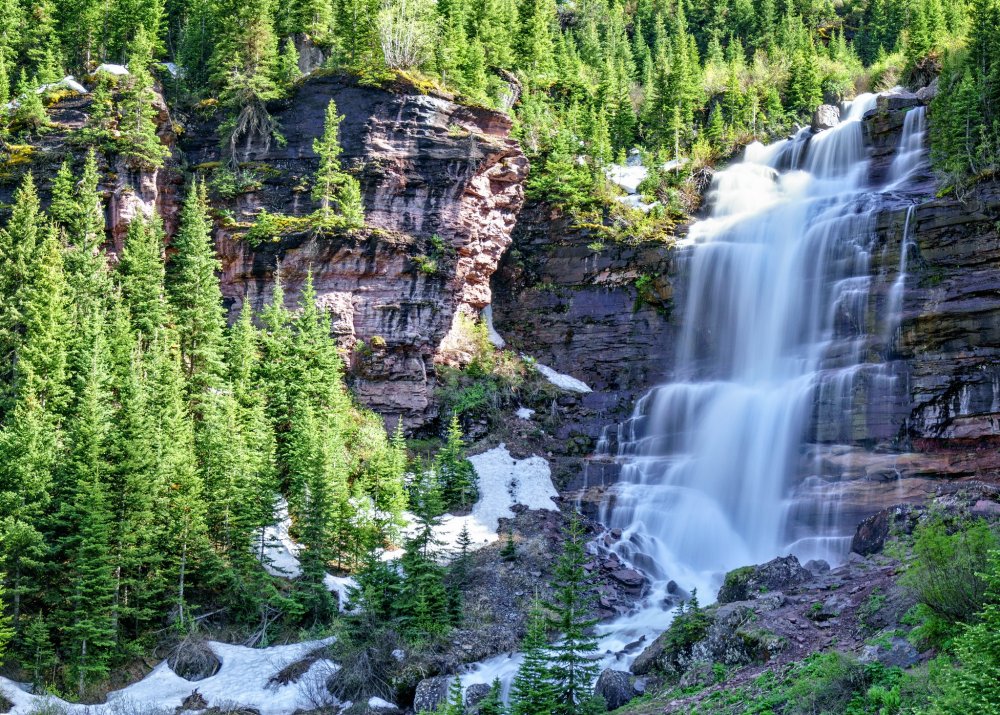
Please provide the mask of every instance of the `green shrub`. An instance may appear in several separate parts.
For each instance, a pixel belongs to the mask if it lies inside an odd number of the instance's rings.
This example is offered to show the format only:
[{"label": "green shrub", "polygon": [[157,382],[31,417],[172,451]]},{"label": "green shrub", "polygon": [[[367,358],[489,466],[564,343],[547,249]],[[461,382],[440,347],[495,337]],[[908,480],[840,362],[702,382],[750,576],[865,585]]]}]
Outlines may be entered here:
[{"label": "green shrub", "polygon": [[989,552],[1000,547],[997,535],[986,522],[980,519],[958,525],[949,533],[949,526],[941,516],[934,516],[914,530],[913,556],[899,582],[912,591],[918,600],[915,615],[920,624],[913,635],[916,640],[931,645],[941,645],[962,630],[960,625],[969,621],[984,607],[988,585],[984,575],[987,570]]},{"label": "green shrub", "polygon": [[996,715],[1000,714],[1000,608],[1000,551],[993,551],[987,566],[981,574],[987,590],[986,603],[977,614],[975,623],[966,627],[954,643],[954,651],[958,661],[957,668],[946,657],[937,660],[932,670],[932,681],[935,691],[930,712],[934,715]]}]

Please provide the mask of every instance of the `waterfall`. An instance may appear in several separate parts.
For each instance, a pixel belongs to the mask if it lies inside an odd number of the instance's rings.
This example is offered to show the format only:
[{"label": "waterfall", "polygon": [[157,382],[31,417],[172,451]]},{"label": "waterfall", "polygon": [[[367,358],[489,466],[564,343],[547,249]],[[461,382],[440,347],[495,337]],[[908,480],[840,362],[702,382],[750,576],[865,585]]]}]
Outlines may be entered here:
[{"label": "waterfall", "polygon": [[[823,458],[824,444],[849,443],[855,413],[856,387],[872,340],[867,325],[870,289],[870,251],[875,241],[875,219],[885,192],[899,188],[924,161],[924,108],[910,110],[889,178],[881,191],[868,185],[870,170],[860,119],[875,106],[876,96],[863,94],[848,106],[842,123],[815,135],[808,127],[784,142],[748,145],[742,160],[716,175],[709,197],[710,215],[693,225],[680,250],[686,286],[680,294],[683,312],[674,378],[639,399],[630,418],[602,440],[621,465],[620,481],[609,490],[601,508],[600,521],[623,535],[610,549],[651,576],[653,587],[644,610],[602,628],[611,650],[663,623],[663,611],[675,603],[679,588],[701,590],[703,602],[712,598],[725,571],[789,552],[836,563],[844,557],[848,540],[834,529],[837,504],[811,465]],[[897,330],[905,278],[906,243],[910,229],[908,218],[902,242],[899,272],[888,297],[889,330]]]},{"label": "waterfall", "polygon": [[[884,187],[873,187],[860,119],[875,106],[876,96],[863,94],[848,106],[840,125],[817,134],[805,128],[786,141],[748,146],[741,161],[716,174],[708,199],[711,214],[693,225],[679,252],[687,285],[678,298],[684,312],[673,380],[640,397],[629,420],[604,431],[597,450],[621,463],[620,480],[607,491],[598,517],[611,532],[622,536],[606,547],[647,574],[653,582],[641,609],[599,626],[602,668],[626,669],[636,654],[669,624],[669,611],[695,587],[704,603],[712,599],[726,570],[763,561],[790,551],[803,558],[843,559],[849,539],[838,531],[836,489],[816,474],[826,451],[850,442],[856,409],[855,387],[864,376],[876,390],[891,390],[896,377],[881,365],[866,364],[866,351],[884,337],[887,356],[901,319],[907,251],[914,227],[912,206],[906,214],[897,273],[886,297],[886,320],[878,336],[869,335],[870,260],[877,211],[925,164],[923,107],[910,111]],[[518,654],[490,659],[462,676],[463,686],[500,678],[507,689],[521,659]]]}]

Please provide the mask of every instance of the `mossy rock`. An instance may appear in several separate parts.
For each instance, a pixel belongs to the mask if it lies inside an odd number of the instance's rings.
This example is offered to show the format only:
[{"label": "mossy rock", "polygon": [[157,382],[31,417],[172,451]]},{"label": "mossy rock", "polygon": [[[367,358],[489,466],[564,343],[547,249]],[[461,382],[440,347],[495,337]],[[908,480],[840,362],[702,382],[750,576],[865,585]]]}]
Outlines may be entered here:
[{"label": "mossy rock", "polygon": [[718,602],[725,603],[747,600],[749,596],[749,583],[755,569],[755,566],[745,566],[733,570],[727,573],[725,577],[724,582],[718,594]]}]

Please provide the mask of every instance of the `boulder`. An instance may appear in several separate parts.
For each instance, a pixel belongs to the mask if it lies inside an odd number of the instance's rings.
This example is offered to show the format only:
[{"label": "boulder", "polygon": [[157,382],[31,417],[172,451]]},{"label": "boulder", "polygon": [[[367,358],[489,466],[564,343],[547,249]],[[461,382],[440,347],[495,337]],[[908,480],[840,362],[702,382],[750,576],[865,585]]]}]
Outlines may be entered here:
[{"label": "boulder", "polygon": [[831,567],[827,561],[822,559],[812,559],[807,561],[804,567],[806,570],[814,574],[822,574],[830,571]]},{"label": "boulder", "polygon": [[629,672],[606,669],[600,675],[595,685],[594,694],[604,699],[608,710],[614,710],[624,705],[634,698],[639,694],[635,687],[635,676]]},{"label": "boulder", "polygon": [[920,102],[924,104],[928,104],[937,96],[939,89],[939,81],[936,77],[930,84],[917,90],[915,95]]},{"label": "boulder", "polygon": [[645,580],[644,576],[635,569],[624,568],[616,570],[610,573],[611,578],[628,588],[637,588],[641,587]]},{"label": "boulder", "polygon": [[779,590],[783,591],[803,583],[811,577],[810,572],[803,568],[794,554],[784,557],[778,557],[762,565],[742,567],[727,573],[723,585],[718,594],[717,599],[720,604],[730,603],[755,598],[758,594]]},{"label": "boulder", "polygon": [[680,688],[684,688],[697,687],[701,688],[709,686],[715,682],[715,672],[711,663],[701,662],[697,662],[688,669],[682,676],[678,684]]},{"label": "boulder", "polygon": [[865,556],[880,552],[884,546],[886,540],[894,527],[898,527],[907,532],[912,531],[913,511],[911,507],[904,505],[898,505],[887,509],[884,509],[862,521],[857,528],[851,542],[851,552]]},{"label": "boulder", "polygon": [[416,688],[413,708],[415,712],[434,712],[443,703],[447,701],[448,691],[454,676],[434,676],[419,682]]},{"label": "boulder", "polygon": [[917,664],[921,658],[915,647],[904,638],[895,637],[887,645],[867,645],[863,649],[858,661],[866,664],[876,662],[888,667],[908,668]]},{"label": "boulder", "polygon": [[366,701],[355,703],[341,713],[341,715],[402,715],[402,711],[394,704],[376,697],[373,697]]},{"label": "boulder", "polygon": [[823,104],[817,108],[813,115],[811,127],[814,132],[818,132],[833,128],[840,123],[840,111],[839,107],[828,104]]},{"label": "boulder", "polygon": [[491,688],[490,684],[481,683],[471,685],[466,689],[465,696],[465,704],[468,709],[473,709],[483,700],[489,695]]},{"label": "boulder", "polygon": [[881,112],[890,112],[909,108],[920,104],[920,101],[915,94],[905,90],[901,90],[890,94],[881,95],[877,98],[876,103],[877,109]]}]

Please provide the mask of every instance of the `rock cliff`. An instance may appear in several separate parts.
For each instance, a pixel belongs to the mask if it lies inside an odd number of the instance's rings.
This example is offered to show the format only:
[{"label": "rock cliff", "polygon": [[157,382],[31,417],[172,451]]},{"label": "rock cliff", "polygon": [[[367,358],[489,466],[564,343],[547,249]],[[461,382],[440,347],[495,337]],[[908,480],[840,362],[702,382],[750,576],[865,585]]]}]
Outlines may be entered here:
[{"label": "rock cliff", "polygon": [[[501,113],[456,104],[447,97],[421,93],[405,82],[386,89],[364,87],[343,76],[318,73],[304,82],[275,116],[286,142],[251,147],[242,155],[244,167],[258,175],[259,185],[223,204],[237,224],[251,220],[261,210],[303,217],[314,209],[307,188],[318,163],[311,144],[322,133],[325,108],[332,98],[345,118],[340,126],[343,164],[356,173],[361,183],[369,230],[357,236],[336,238],[292,233],[274,243],[251,247],[234,229],[220,228],[217,243],[223,262],[223,293],[233,312],[248,298],[258,310],[270,299],[279,263],[288,301],[292,304],[310,267],[320,301],[330,309],[343,348],[353,351],[350,375],[360,400],[392,421],[401,416],[408,427],[418,427],[435,416],[433,361],[446,358],[439,349],[445,337],[459,328],[458,312],[474,317],[490,302],[490,278],[507,246],[523,200],[522,182],[529,166],[517,143],[509,137],[510,119]],[[188,162],[211,167],[221,160],[214,124],[207,122],[195,126],[181,145]]]}]

